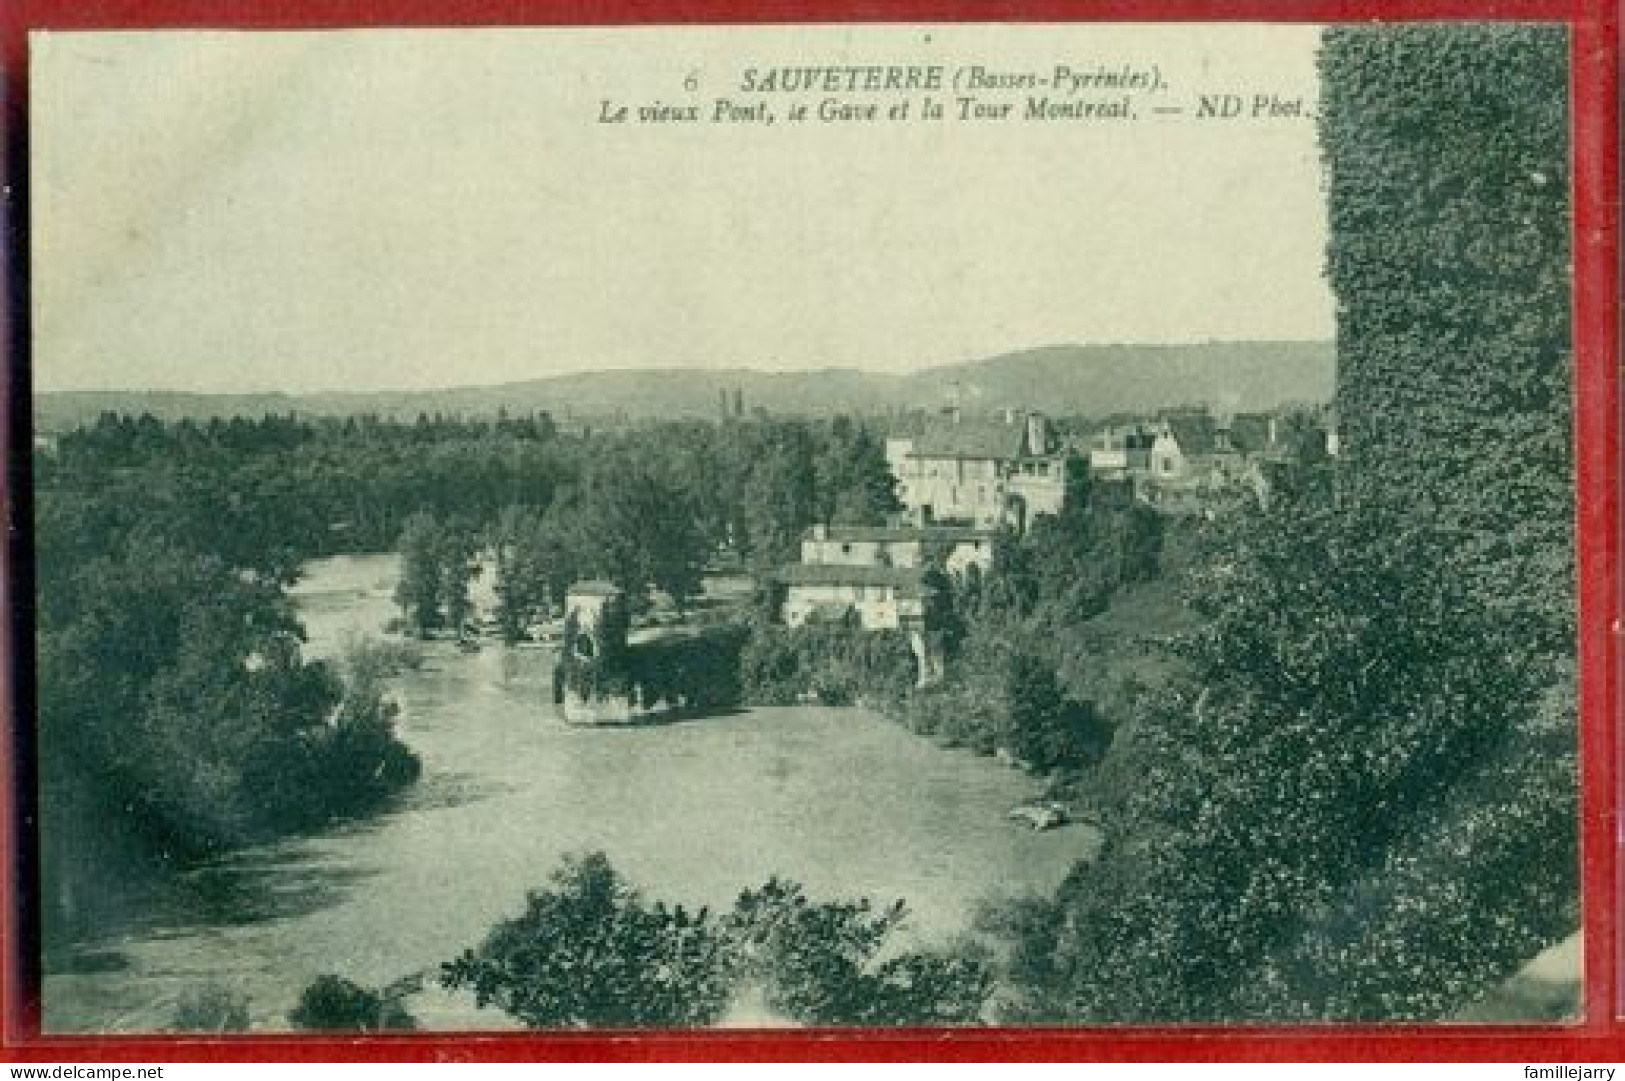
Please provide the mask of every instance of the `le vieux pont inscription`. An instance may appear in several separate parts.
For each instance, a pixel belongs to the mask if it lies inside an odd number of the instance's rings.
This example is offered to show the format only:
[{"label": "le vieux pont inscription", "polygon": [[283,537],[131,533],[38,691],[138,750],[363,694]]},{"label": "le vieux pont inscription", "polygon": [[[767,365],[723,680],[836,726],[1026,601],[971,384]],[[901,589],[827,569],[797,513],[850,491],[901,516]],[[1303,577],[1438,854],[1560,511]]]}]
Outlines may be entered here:
[{"label": "le vieux pont inscription", "polygon": [[1132,123],[1147,119],[1212,121],[1313,119],[1313,104],[1300,95],[1273,88],[1221,86],[1183,90],[1170,85],[1157,63],[1088,61],[1052,64],[1043,68],[1014,68],[985,65],[889,64],[743,67],[713,90],[705,71],[690,71],[671,95],[638,100],[599,98],[597,123],[639,125],[867,125],[921,123],[1008,124],[1017,123]]}]

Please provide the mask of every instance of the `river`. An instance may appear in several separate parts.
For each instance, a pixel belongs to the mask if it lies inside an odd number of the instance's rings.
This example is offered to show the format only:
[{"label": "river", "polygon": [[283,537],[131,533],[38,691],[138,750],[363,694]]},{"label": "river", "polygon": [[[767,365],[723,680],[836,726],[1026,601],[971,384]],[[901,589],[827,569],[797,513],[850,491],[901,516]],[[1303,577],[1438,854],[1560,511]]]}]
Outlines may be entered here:
[{"label": "river", "polygon": [[[578,728],[565,725],[548,703],[547,654],[492,646],[470,656],[440,642],[427,647],[425,665],[394,680],[402,737],[423,758],[422,780],[383,813],[305,837],[254,847],[188,873],[146,900],[146,911],[85,952],[96,962],[46,976],[43,1007],[46,1031],[141,1032],[165,1028],[182,994],[210,984],[247,996],[254,1028],[280,1029],[301,988],[324,972],[376,986],[434,966],[477,944],[494,921],[515,914],[567,853],[599,849],[651,898],[720,907],[775,873],[800,880],[814,897],[905,898],[912,914],[905,929],[919,943],[945,942],[964,929],[982,898],[1053,890],[1074,862],[1098,843],[1093,831],[1076,826],[1038,835],[1006,820],[1006,811],[1038,788],[1034,779],[962,750],[946,749],[862,710],[813,707],[754,709],[724,716],[639,728]],[[331,655],[352,635],[376,636],[393,613],[394,556],[317,560],[295,590],[313,655]],[[425,1028],[467,1030],[508,1027],[503,1015],[432,987],[407,1003]]]}]

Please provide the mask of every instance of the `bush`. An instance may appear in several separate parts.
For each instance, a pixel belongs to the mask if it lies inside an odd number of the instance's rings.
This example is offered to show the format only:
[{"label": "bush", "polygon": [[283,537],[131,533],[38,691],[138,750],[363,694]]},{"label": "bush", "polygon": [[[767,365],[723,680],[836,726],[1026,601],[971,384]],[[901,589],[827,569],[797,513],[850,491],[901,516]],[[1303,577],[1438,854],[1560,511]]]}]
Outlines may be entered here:
[{"label": "bush", "polygon": [[755,624],[741,654],[740,669],[742,692],[747,701],[755,705],[781,706],[794,704],[805,689],[802,658],[794,642],[791,629],[774,623],[762,621]]},{"label": "bush", "polygon": [[171,1031],[186,1033],[209,1033],[246,1032],[250,1027],[248,995],[214,984],[184,991],[178,1002],[170,1027]]},{"label": "bush", "polygon": [[408,1031],[416,1028],[415,1022],[398,1001],[339,976],[330,974],[321,976],[305,988],[295,1009],[289,1013],[288,1020],[295,1028],[316,1032],[359,1032]]},{"label": "bush", "polygon": [[423,662],[423,648],[420,642],[410,639],[384,641],[370,637],[352,636],[345,641],[341,650],[341,669],[349,683],[371,686],[384,679],[419,669]]}]

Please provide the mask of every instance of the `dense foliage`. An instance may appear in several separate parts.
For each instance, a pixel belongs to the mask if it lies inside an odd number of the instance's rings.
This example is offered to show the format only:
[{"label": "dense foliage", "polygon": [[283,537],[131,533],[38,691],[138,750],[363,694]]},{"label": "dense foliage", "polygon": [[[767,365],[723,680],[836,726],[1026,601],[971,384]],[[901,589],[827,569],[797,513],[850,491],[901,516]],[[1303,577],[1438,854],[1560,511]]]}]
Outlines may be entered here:
[{"label": "dense foliage", "polygon": [[1003,917],[1014,937],[1012,1018],[1158,1021],[1435,1019],[1457,1011],[1576,925],[1578,885],[1567,329],[1565,43],[1560,31],[1523,27],[1413,26],[1330,30],[1322,54],[1332,226],[1329,272],[1339,299],[1339,402],[1348,453],[1329,482],[1281,485],[1265,509],[1234,506],[1216,522],[1190,597],[1204,623],[1179,646],[1187,676],[1135,702],[1098,777],[1108,789],[1109,846],[1097,865],[1076,871],[1054,902],[1029,902]]},{"label": "dense foliage", "polygon": [[553,671],[553,702],[563,704],[567,693],[582,702],[624,697],[630,706],[643,710],[668,709],[707,711],[735,707],[741,702],[741,656],[749,633],[743,625],[727,622],[689,629],[635,644],[627,641],[629,619],[625,605],[618,600],[599,611],[588,626],[574,611],[564,621],[561,649]]},{"label": "dense foliage", "polygon": [[1302,503],[1232,521],[1227,558],[1199,577],[1193,599],[1206,620],[1181,646],[1189,676],[1144,699],[1119,733],[1107,814],[1111,844],[1102,862],[1078,874],[1061,896],[1048,964],[1019,1017],[1176,1021],[1249,1018],[1374,1020],[1439,1016],[1565,932],[1574,916],[1574,869],[1550,860],[1537,888],[1516,865],[1543,847],[1573,842],[1572,719],[1550,711],[1551,667],[1513,661],[1526,650],[1521,628],[1499,621],[1447,568],[1451,537],[1362,506]]},{"label": "dense foliage", "polygon": [[761,705],[790,705],[810,695],[826,705],[863,705],[886,710],[901,709],[916,681],[917,663],[906,635],[900,631],[866,632],[859,627],[855,614],[838,621],[813,621],[793,629],[766,619],[753,626],[740,660],[740,680],[746,700]]},{"label": "dense foliage", "polygon": [[499,584],[514,621],[561,600],[562,588],[578,578],[604,577],[624,587],[636,608],[648,587],[663,591],[680,606],[697,592],[699,568],[724,547],[762,568],[794,559],[801,530],[815,521],[875,523],[897,507],[881,441],[871,430],[842,416],[829,420],[742,419],[723,424],[672,421],[625,428],[561,430],[546,414],[521,418],[472,419],[420,416],[413,424],[369,416],[339,419],[276,416],[174,422],[107,414],[95,423],[64,434],[37,465],[41,485],[89,490],[115,485],[153,491],[158,507],[198,512],[188,524],[215,551],[282,551],[288,563],[328,553],[392,551],[416,514],[498,545]]},{"label": "dense foliage", "polygon": [[652,1027],[708,1024],[720,1019],[730,1000],[731,964],[726,940],[717,920],[707,912],[648,902],[616,872],[601,853],[565,861],[547,889],[530,893],[524,914],[496,925],[480,946],[444,966],[442,981],[449,989],[472,989],[479,1006],[494,1005],[532,1028],[585,1027]]},{"label": "dense foliage", "polygon": [[1381,32],[1330,32],[1323,47],[1323,136],[1331,236],[1326,273],[1338,300],[1338,389],[1343,455],[1356,469],[1345,481],[1367,499],[1394,498],[1443,529],[1459,530],[1462,549],[1453,561],[1510,620],[1528,620],[1529,642],[1551,649],[1570,649],[1574,628],[1572,518],[1568,38],[1562,26],[1386,26]]},{"label": "dense foliage", "polygon": [[533,1028],[709,1025],[756,996],[774,1018],[816,1025],[977,1024],[992,989],[992,969],[973,949],[898,951],[893,936],[907,915],[902,902],[879,908],[868,901],[815,902],[795,883],[774,878],[758,890],[745,890],[725,917],[647,901],[617,873],[601,853],[566,859],[547,889],[530,894],[524,915],[498,924],[481,945],[442,967],[442,983],[450,989],[472,989],[480,1006],[494,1005]]},{"label": "dense foliage", "polygon": [[739,980],[761,987],[765,1006],[776,1014],[812,1025],[920,1026],[978,1024],[994,983],[992,971],[984,955],[967,945],[950,950],[895,952],[891,939],[908,915],[903,901],[879,908],[868,900],[814,902],[798,883],[773,877],[758,890],[744,890],[722,923],[733,944]]},{"label": "dense foliage", "polygon": [[742,701],[741,656],[749,631],[736,623],[710,626],[698,632],[631,644],[628,652],[629,680],[636,690],[637,704],[645,708],[665,706],[697,711],[709,711],[737,706]]},{"label": "dense foliage", "polygon": [[568,449],[581,441],[560,435],[546,416],[473,420],[420,416],[414,424],[368,416],[326,420],[274,415],[166,423],[149,416],[104,415],[95,423],[60,435],[54,452],[36,459],[41,486],[95,488],[127,482],[150,489],[189,488],[188,505],[207,509],[200,526],[211,551],[227,552],[232,544],[291,551],[301,558],[337,553],[391,550],[411,513],[427,510],[442,520],[487,521],[505,504],[547,505],[567,473]]},{"label": "dense foliage", "polygon": [[[101,874],[127,861],[180,859],[311,826],[374,806],[417,774],[418,761],[394,736],[394,706],[384,698],[372,669],[350,673],[302,659],[301,632],[283,588],[291,576],[280,552],[213,551],[210,534],[190,532],[190,524],[208,518],[199,506],[173,516],[150,512],[151,502],[126,487],[99,492],[42,488],[36,496],[38,717],[47,904],[53,907],[52,933],[71,933]],[[123,848],[107,865],[96,855],[109,843]]]},{"label": "dense foliage", "polygon": [[441,523],[430,512],[418,511],[407,519],[399,542],[401,567],[394,597],[401,608],[405,626],[415,635],[426,638],[442,630],[462,635],[473,611],[469,589],[470,581],[478,574],[477,545],[471,530],[456,523]]}]

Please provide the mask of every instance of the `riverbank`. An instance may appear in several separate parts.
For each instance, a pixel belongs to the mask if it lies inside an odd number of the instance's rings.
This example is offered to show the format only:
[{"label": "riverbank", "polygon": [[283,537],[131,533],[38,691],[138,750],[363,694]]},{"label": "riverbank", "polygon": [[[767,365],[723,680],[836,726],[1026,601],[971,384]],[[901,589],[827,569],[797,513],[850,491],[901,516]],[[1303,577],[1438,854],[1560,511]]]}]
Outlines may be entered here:
[{"label": "riverbank", "polygon": [[[180,995],[210,982],[246,995],[255,1028],[280,1029],[301,988],[328,971],[374,986],[435,966],[476,943],[496,920],[516,913],[566,853],[599,848],[651,897],[693,905],[727,906],[738,892],[777,874],[797,879],[816,897],[905,898],[913,914],[906,928],[913,942],[944,942],[963,930],[983,897],[1052,892],[1076,860],[1091,855],[1099,839],[1084,826],[1037,834],[1005,818],[1008,809],[1033,795],[1040,782],[988,760],[940,747],[876,716],[852,709],[784,707],[640,728],[573,729],[552,711],[546,651],[490,647],[464,655],[449,643],[430,643],[422,667],[394,680],[402,738],[424,761],[424,778],[382,814],[303,838],[256,847],[190,872],[153,899],[150,912],[95,947],[99,970],[54,973],[45,980],[46,1030],[151,1032],[168,1024]],[[320,561],[295,591],[314,655],[331,655],[349,634],[376,634],[393,612],[394,560],[383,556]],[[410,1004],[426,1028],[505,1028],[503,1015],[431,989]]]}]

